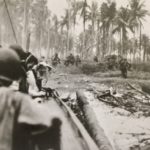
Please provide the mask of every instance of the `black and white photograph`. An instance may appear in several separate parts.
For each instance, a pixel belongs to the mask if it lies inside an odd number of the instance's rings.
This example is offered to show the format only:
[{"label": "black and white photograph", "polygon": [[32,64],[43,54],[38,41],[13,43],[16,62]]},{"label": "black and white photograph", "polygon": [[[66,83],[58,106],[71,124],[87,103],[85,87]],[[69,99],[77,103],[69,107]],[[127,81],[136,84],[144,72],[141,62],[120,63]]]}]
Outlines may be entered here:
[{"label": "black and white photograph", "polygon": [[0,0],[0,150],[150,150],[150,0]]}]

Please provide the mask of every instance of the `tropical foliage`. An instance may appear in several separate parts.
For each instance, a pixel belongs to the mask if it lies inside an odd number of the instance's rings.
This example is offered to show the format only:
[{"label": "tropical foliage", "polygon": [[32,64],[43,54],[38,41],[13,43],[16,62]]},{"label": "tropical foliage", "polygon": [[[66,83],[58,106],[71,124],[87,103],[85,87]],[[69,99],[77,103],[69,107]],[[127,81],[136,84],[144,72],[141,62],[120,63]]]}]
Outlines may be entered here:
[{"label": "tropical foliage", "polygon": [[[23,46],[27,50],[31,50],[38,55],[42,55],[44,54],[48,57],[50,57],[56,52],[60,53],[63,58],[69,53],[79,54],[82,58],[91,59],[96,55],[100,58],[104,58],[105,55],[117,54],[128,58],[128,59],[140,61],[148,61],[150,53],[150,44],[149,37],[141,32],[144,26],[145,17],[150,14],[145,8],[145,3],[140,0],[128,0],[128,5],[119,7],[117,5],[117,0],[116,2],[108,0],[100,4],[97,0],[91,2],[87,0],[67,0],[68,6],[64,11],[64,14],[60,17],[52,13],[48,8],[48,0],[0,0],[0,22],[1,20],[0,29],[0,40],[1,44],[8,44],[16,42]],[[7,2],[8,12],[6,6],[4,2]],[[83,31],[78,31],[80,27]]]}]

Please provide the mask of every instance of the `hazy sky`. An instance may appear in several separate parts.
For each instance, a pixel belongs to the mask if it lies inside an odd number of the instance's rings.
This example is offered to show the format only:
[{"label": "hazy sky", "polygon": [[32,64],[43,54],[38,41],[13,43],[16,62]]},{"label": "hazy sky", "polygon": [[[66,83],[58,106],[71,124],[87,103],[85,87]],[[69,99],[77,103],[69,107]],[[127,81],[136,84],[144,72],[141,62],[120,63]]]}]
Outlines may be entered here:
[{"label": "hazy sky", "polygon": [[[66,0],[48,0],[48,6],[49,8],[52,12],[53,13],[59,16],[62,16],[64,13],[64,9],[67,8],[67,4]],[[143,22],[144,26],[143,32],[149,35],[150,37],[150,16],[149,16],[147,17],[146,18],[146,22]],[[122,6],[126,6],[128,1],[129,0],[115,0],[117,4],[118,7],[122,5]],[[148,9],[150,13],[150,0],[145,0],[145,4],[147,11]],[[97,1],[102,2],[106,0],[96,0],[94,1]],[[93,1],[95,0],[92,0],[88,0],[89,4],[90,3]]]}]

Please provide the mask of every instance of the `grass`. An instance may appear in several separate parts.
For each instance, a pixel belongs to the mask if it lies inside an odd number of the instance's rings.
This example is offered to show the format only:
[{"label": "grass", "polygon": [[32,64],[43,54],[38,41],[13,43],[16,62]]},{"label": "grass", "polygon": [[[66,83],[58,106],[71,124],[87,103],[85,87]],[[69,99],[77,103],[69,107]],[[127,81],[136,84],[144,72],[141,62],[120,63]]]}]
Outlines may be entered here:
[{"label": "grass", "polygon": [[132,69],[138,71],[146,72],[150,72],[150,63],[139,63],[137,64],[132,64]]},{"label": "grass", "polygon": [[[120,70],[108,70],[104,64],[100,63],[99,64],[90,62],[89,64],[88,62],[78,66],[80,67],[72,66],[66,67],[63,65],[58,66],[57,70],[59,71],[57,72],[63,72],[67,74],[80,74],[91,75],[95,77],[106,78],[122,78]],[[133,64],[132,67],[131,71],[128,71],[128,79],[134,80],[138,79],[136,80],[150,80],[150,63],[143,63],[141,64]]]},{"label": "grass", "polygon": [[[83,74],[92,75],[94,75],[96,77],[103,77],[107,78],[111,77],[116,78],[121,77],[121,73],[120,70],[108,70],[105,65],[106,64],[101,63],[99,64],[91,63],[89,64],[84,64],[80,67],[80,71],[81,70]],[[133,64],[132,67],[131,71],[128,71],[128,78],[131,79],[149,80],[150,80],[150,63],[141,63],[139,64]]]}]

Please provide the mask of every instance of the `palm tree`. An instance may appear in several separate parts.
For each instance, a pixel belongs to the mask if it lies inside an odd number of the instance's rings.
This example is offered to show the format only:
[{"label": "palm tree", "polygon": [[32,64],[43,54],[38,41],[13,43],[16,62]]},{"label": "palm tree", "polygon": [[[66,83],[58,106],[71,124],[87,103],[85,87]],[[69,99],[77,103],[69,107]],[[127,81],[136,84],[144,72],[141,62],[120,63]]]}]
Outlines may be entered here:
[{"label": "palm tree", "polygon": [[87,0],[84,0],[82,3],[82,5],[80,9],[81,9],[81,15],[83,18],[83,30],[85,33],[85,27],[87,19],[88,20],[89,6],[87,2]]},{"label": "palm tree", "polygon": [[47,29],[45,28],[46,26],[47,20],[49,16],[49,12],[47,6],[47,1],[45,0],[36,0],[33,4],[31,9],[32,11],[31,15],[32,13],[31,19],[32,23],[34,26],[34,28],[36,36],[35,35],[36,41],[35,40],[36,44],[37,46],[38,44],[37,48],[39,51],[40,57],[41,55],[41,48],[45,46],[45,44],[43,44],[47,39],[48,38],[44,35],[47,33]]},{"label": "palm tree", "polygon": [[94,1],[93,1],[91,6],[88,8],[90,9],[89,16],[90,21],[91,19],[92,25],[92,29],[94,32],[95,28],[95,23],[99,12],[98,11],[98,3]]},{"label": "palm tree", "polygon": [[77,15],[82,6],[82,2],[80,1],[73,0],[72,2],[71,0],[71,18],[73,21],[74,31],[75,29],[75,28],[77,21],[76,22]]},{"label": "palm tree", "polygon": [[29,0],[25,0],[24,3],[24,19],[23,32],[23,39],[22,43],[23,49],[24,47],[27,51],[27,42],[28,32],[29,18]]},{"label": "palm tree", "polygon": [[[93,1],[91,6],[89,6],[89,11],[88,18],[91,22],[92,32],[90,36],[91,36],[91,42],[94,43],[95,43],[96,40],[95,37],[98,39],[98,36],[95,36],[95,25],[98,18],[99,12],[98,7],[98,3]],[[96,46],[94,44],[92,48]],[[96,34],[99,35],[99,33]],[[98,40],[97,41],[98,43]]]},{"label": "palm tree", "polygon": [[60,24],[63,32],[63,28],[66,27],[67,33],[67,37],[66,50],[66,54],[69,50],[69,43],[70,35],[69,31],[70,29],[69,16],[69,10],[67,9],[65,9],[65,15],[63,16],[61,16],[61,23]]},{"label": "palm tree", "polygon": [[101,41],[100,37],[101,33],[100,27],[100,24],[101,18],[99,10],[96,18],[97,30],[97,42],[96,46],[97,44],[96,48],[96,52],[98,53],[96,53],[99,58],[100,54],[100,39]]},{"label": "palm tree", "polygon": [[101,23],[102,35],[102,56],[103,58],[106,52],[107,46],[107,32],[109,27],[108,20],[107,15],[108,17],[108,6],[106,2],[103,2],[100,8],[101,19]]},{"label": "palm tree", "polygon": [[107,49],[109,53],[111,51],[113,46],[112,45],[113,41],[111,40],[113,39],[112,36],[112,32],[113,28],[114,20],[116,16],[116,4],[117,3],[108,1],[103,3],[102,2],[101,9],[101,17],[102,25],[101,27],[103,31],[103,42],[105,41],[107,42],[103,43],[104,47],[103,45],[103,50]]},{"label": "palm tree", "polygon": [[142,34],[141,39],[141,44],[143,48],[143,62],[147,61],[146,60],[146,56],[148,55],[148,49],[150,44],[150,40],[148,36],[146,34]]},{"label": "palm tree", "polygon": [[130,0],[129,3],[131,11],[130,13],[131,17],[131,20],[129,20],[135,24],[135,29],[136,27],[139,31],[139,48],[141,51],[141,42],[142,26],[143,25],[142,22],[143,22],[146,15],[148,15],[148,11],[143,7],[145,7],[144,2],[141,2],[141,0]]},{"label": "palm tree", "polygon": [[[5,0],[0,0],[0,12],[1,18],[0,16],[1,26],[0,24],[1,28],[3,25],[4,30],[3,31],[4,34],[2,35],[2,33],[0,33],[1,34],[1,41],[3,38],[4,42],[14,42],[15,39],[15,43],[16,42],[18,41],[16,35],[16,22],[17,22],[14,16],[16,15],[14,10],[16,9],[16,5],[18,1],[16,0],[12,0],[14,1],[10,0],[4,1]],[[3,37],[2,37],[3,35],[5,36]],[[13,38],[14,40],[12,40]]]},{"label": "palm tree", "polygon": [[85,32],[86,22],[88,19],[89,6],[87,2],[87,0],[84,0],[82,3],[80,10],[81,10],[81,14],[80,15],[83,19],[83,44],[82,57],[84,56],[85,46],[86,42],[85,44]]},{"label": "palm tree", "polygon": [[124,44],[127,38],[127,31],[128,27],[132,32],[132,26],[130,26],[129,22],[130,16],[130,12],[128,8],[121,7],[119,10],[115,20],[115,26],[116,26],[113,31],[113,33],[119,32],[118,33],[120,34],[120,38],[121,50],[117,52],[121,55],[123,54],[125,50],[124,48]]}]

